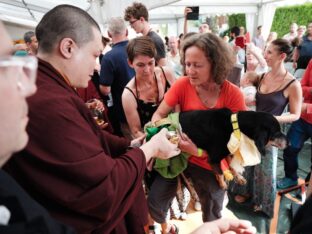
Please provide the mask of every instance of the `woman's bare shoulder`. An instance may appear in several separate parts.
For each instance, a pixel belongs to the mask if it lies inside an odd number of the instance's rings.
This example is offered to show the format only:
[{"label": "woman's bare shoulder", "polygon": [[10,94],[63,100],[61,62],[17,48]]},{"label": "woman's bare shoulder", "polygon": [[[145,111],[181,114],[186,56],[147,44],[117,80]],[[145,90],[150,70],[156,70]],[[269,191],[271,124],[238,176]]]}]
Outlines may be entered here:
[{"label": "woman's bare shoulder", "polygon": [[291,75],[290,76],[285,78],[285,86],[288,86],[285,91],[287,92],[287,91],[291,93],[292,93],[296,92],[294,93],[300,94],[301,92],[301,86],[300,81],[296,79],[296,78]]},{"label": "woman's bare shoulder", "polygon": [[127,84],[125,87],[130,88],[132,90],[136,89],[135,88],[135,78],[132,78]]}]

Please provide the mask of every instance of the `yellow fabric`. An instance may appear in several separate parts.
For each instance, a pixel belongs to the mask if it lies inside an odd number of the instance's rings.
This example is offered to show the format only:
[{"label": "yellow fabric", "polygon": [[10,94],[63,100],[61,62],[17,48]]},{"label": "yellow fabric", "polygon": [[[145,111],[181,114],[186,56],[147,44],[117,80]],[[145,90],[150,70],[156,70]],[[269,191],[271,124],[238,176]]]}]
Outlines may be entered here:
[{"label": "yellow fabric", "polygon": [[171,124],[171,120],[168,118],[164,118],[162,119],[161,119],[157,121],[154,123],[154,127],[159,127],[163,125],[168,125],[166,124],[170,125]]},{"label": "yellow fabric", "polygon": [[233,114],[231,116],[231,121],[233,129],[233,131],[237,138],[240,139],[240,133],[237,117],[237,113]]},{"label": "yellow fabric", "polygon": [[231,121],[233,129],[233,132],[227,145],[228,149],[233,156],[234,160],[244,167],[247,166],[252,166],[260,163],[261,161],[261,156],[253,140],[252,140],[240,131],[237,117],[237,113],[231,115]]},{"label": "yellow fabric", "polygon": [[232,133],[229,141],[227,145],[228,149],[233,155],[233,157],[240,161],[242,166],[251,166],[259,164],[261,161],[261,156],[254,142],[254,141],[249,138],[244,134],[240,131],[240,138],[237,138],[236,134]]},{"label": "yellow fabric", "polygon": [[203,155],[203,150],[200,148],[198,148],[197,151],[198,151],[197,156],[200,157]]},{"label": "yellow fabric", "polygon": [[230,181],[234,179],[234,177],[232,173],[228,168],[227,170],[223,171],[223,174],[226,181]]}]

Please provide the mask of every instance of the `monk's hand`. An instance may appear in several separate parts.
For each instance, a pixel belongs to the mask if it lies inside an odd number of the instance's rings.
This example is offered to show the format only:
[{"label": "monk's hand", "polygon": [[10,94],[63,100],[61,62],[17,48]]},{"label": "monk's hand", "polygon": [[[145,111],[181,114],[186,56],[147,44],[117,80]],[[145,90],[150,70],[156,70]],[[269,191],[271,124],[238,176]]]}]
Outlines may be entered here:
[{"label": "monk's hand", "polygon": [[86,104],[89,109],[95,109],[99,111],[103,112],[105,109],[103,104],[102,101],[99,100],[95,98],[94,99],[90,99]]},{"label": "monk's hand", "polygon": [[177,155],[181,152],[179,148],[178,149],[178,144],[172,143],[168,138],[168,130],[164,127],[160,132],[155,135],[147,142],[140,147],[143,151],[147,158],[147,162],[152,157],[154,157],[162,159],[167,159]]},{"label": "monk's hand", "polygon": [[144,134],[140,136],[139,137],[132,140],[130,144],[130,146],[134,148],[136,147],[140,147],[143,143],[145,139],[146,135],[147,134]]},{"label": "monk's hand", "polygon": [[197,147],[189,137],[184,133],[180,133],[180,138],[179,147],[181,150],[182,151],[187,153],[191,155],[195,155],[196,156],[198,152],[198,148]]},{"label": "monk's hand", "polygon": [[99,127],[104,130],[104,129],[108,127],[108,123],[103,120],[103,122],[99,124]]},{"label": "monk's hand", "polygon": [[152,144],[155,145],[156,149],[155,157],[163,159],[167,159],[177,155],[181,153],[181,151],[178,147],[178,143],[176,140],[174,143],[168,138],[170,138],[170,134],[168,134],[168,129],[164,128],[150,140],[154,143]]}]

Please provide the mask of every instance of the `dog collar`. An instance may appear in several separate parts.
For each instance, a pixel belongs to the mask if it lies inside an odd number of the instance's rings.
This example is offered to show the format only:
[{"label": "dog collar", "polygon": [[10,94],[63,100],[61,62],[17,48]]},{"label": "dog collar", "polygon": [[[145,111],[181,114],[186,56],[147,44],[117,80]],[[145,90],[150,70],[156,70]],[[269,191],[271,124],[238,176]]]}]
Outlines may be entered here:
[{"label": "dog collar", "polygon": [[231,121],[233,129],[234,135],[239,139],[240,139],[241,133],[239,127],[237,116],[237,113],[233,114],[231,116]]}]

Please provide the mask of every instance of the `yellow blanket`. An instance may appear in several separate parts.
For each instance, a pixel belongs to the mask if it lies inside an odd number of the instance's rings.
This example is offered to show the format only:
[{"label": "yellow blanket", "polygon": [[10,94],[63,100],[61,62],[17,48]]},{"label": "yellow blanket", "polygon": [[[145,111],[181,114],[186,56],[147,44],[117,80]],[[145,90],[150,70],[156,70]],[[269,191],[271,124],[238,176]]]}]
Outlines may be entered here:
[{"label": "yellow blanket", "polygon": [[[242,167],[249,166],[253,166],[259,164],[261,161],[261,157],[260,153],[257,148],[254,141],[241,132],[240,133],[239,127],[236,119],[236,125],[232,118],[233,130],[234,130],[227,145],[228,149],[233,156],[232,162],[231,162],[230,166],[239,171],[236,171],[240,173],[244,170],[235,168],[238,166]],[[233,166],[232,164],[233,161]],[[235,165],[238,164],[240,165]]]}]

